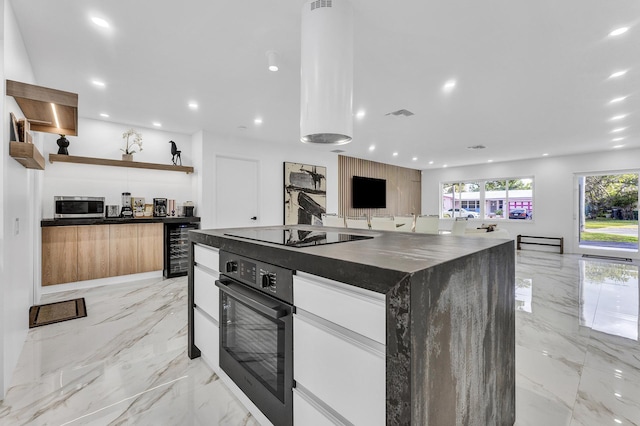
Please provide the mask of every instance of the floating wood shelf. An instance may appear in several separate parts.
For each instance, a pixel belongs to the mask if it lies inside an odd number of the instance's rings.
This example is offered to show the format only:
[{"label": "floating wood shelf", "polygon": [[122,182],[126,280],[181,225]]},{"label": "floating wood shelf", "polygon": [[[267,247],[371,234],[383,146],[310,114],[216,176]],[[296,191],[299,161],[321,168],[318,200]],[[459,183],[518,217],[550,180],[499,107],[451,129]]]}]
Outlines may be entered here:
[{"label": "floating wood shelf", "polygon": [[194,168],[190,166],[167,165],[163,164],[128,161],[117,160],[75,156],[54,154],[49,154],[49,163],[61,162],[87,164],[109,166],[161,170],[183,172],[188,174],[194,172]]},{"label": "floating wood shelf", "polygon": [[6,80],[6,95],[13,96],[29,122],[31,130],[50,133],[77,136],[78,118],[78,95],[74,93],[18,82],[11,80]]},{"label": "floating wood shelf", "polygon": [[10,141],[10,150],[9,155],[25,167],[30,169],[43,170],[45,169],[45,162],[44,158],[35,145],[31,143],[18,142]]}]

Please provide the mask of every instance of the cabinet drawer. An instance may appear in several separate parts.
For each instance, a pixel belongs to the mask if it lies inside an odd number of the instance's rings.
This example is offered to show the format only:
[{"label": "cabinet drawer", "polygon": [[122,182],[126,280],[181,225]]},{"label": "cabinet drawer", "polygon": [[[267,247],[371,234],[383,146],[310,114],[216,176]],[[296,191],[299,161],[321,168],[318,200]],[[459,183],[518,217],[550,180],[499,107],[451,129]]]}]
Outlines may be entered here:
[{"label": "cabinet drawer", "polygon": [[219,276],[218,272],[209,271],[197,265],[194,268],[194,304],[218,322],[219,315],[219,289],[215,285],[215,280],[217,280]]},{"label": "cabinet drawer", "polygon": [[201,355],[209,366],[216,372],[219,370],[219,329],[213,322],[197,308],[194,308],[194,344],[201,350]]},{"label": "cabinet drawer", "polygon": [[196,263],[204,266],[214,271],[219,271],[219,254],[218,249],[200,245],[196,244],[194,247],[194,259]]},{"label": "cabinet drawer", "polygon": [[305,273],[299,272],[294,277],[294,305],[298,308],[306,311],[374,340],[382,344],[386,344],[385,299],[385,295]]},{"label": "cabinet drawer", "polygon": [[295,314],[294,319],[294,380],[312,395],[349,422],[358,425],[385,425],[385,371],[385,357],[384,353],[355,340],[339,331],[334,330],[303,315]]},{"label": "cabinet drawer", "polygon": [[314,403],[312,399],[304,393],[299,391],[299,389],[295,388],[293,390],[293,401],[294,425],[332,426],[339,425],[349,425],[349,423],[344,422],[334,417],[330,418],[324,410]]}]

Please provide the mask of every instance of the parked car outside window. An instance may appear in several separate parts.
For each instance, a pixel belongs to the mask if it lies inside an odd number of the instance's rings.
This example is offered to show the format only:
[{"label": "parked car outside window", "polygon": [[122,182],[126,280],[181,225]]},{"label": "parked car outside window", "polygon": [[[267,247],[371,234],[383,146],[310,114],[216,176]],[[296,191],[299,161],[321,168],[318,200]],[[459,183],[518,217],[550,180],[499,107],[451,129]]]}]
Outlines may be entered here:
[{"label": "parked car outside window", "polygon": [[514,209],[509,212],[509,219],[530,219],[531,217],[531,212],[524,209],[518,208],[519,209]]},{"label": "parked car outside window", "polygon": [[447,210],[444,214],[444,217],[458,217],[477,218],[479,217],[478,213],[464,209],[465,208],[455,208],[455,209],[451,209]]}]

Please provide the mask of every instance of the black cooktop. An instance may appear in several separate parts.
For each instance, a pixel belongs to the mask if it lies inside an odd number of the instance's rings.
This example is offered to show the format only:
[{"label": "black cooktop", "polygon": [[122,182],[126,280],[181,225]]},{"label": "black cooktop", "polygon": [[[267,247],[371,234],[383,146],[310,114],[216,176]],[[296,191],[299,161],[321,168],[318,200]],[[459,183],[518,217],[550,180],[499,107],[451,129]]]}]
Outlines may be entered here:
[{"label": "black cooktop", "polygon": [[242,238],[292,247],[307,247],[369,239],[374,238],[370,236],[356,235],[343,233],[332,231],[314,231],[292,228],[286,229],[268,229],[236,230],[227,232],[225,235]]}]

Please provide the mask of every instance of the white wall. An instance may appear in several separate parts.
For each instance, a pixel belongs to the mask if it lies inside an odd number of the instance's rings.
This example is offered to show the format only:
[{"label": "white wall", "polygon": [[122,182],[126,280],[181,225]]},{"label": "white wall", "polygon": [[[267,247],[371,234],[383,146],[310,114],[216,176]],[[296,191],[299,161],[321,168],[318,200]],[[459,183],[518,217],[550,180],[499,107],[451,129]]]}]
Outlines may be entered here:
[{"label": "white wall", "polygon": [[[578,247],[577,191],[575,187],[575,176],[580,173],[619,172],[617,171],[640,170],[640,150],[621,150],[571,156],[555,157],[547,157],[539,159],[422,171],[422,214],[434,214],[439,212],[440,192],[440,183],[449,181],[534,176],[534,221],[500,221],[500,226],[506,228],[514,237],[519,234],[528,235],[565,237],[565,252],[583,252]],[[624,257],[639,258],[637,253],[623,252]],[[450,221],[441,220],[448,225]],[[478,218],[477,223],[484,222]],[[611,252],[612,256],[620,254]]]},{"label": "white wall", "polygon": [[[24,116],[13,99],[5,96],[5,78],[30,83],[35,83],[31,65],[9,1],[2,1],[2,20],[3,25],[2,60],[2,70],[3,74],[1,91],[3,101],[2,120],[0,125],[3,137],[3,148],[0,152],[0,162],[2,181],[0,203],[0,333],[2,337],[0,341],[0,397],[4,397],[28,331],[28,311],[34,299],[34,254],[38,248],[34,241],[39,205],[37,196],[43,172],[26,169],[8,155],[9,129],[9,112],[13,112],[18,118]],[[34,143],[41,149],[41,140],[36,136]],[[16,220],[20,222],[16,229]]]},{"label": "white wall", "polygon": [[[154,198],[174,199],[179,204],[189,201],[194,201],[196,195],[192,181],[194,175],[178,172],[66,163],[58,162],[47,163],[44,173],[44,184],[42,194],[42,202],[43,218],[53,218],[54,196],[61,195],[96,196],[105,197],[106,204],[116,204],[121,206],[121,193],[130,192],[132,197],[144,197],[147,203],[152,203]],[[122,134],[129,129],[130,125],[83,118],[79,118],[78,137],[66,136],[70,143],[68,150],[70,155],[120,160],[122,155],[120,149],[126,147]],[[182,152],[181,156],[183,165],[192,165],[192,136],[153,129],[136,127],[135,130],[142,135],[142,152],[134,153],[134,161],[172,165],[169,140],[173,140]],[[56,141],[60,136],[52,134],[43,134],[44,142],[44,157],[48,158],[49,153],[57,153],[58,149]]]},{"label": "white wall", "polygon": [[[222,156],[259,161],[259,221],[256,225],[266,226],[283,224],[284,200],[283,162],[296,162],[327,167],[327,212],[338,212],[338,154],[326,152],[326,147],[321,148],[300,143],[295,145],[275,145],[253,140],[243,140],[215,135],[205,132],[203,140],[203,164],[201,169],[206,171],[207,175],[202,187],[202,198],[199,202],[206,208],[201,212],[203,229],[214,227],[225,227],[224,223],[218,223],[216,216],[215,201],[216,176],[214,168],[216,156]],[[229,185],[234,185],[234,182],[225,182]]]}]

